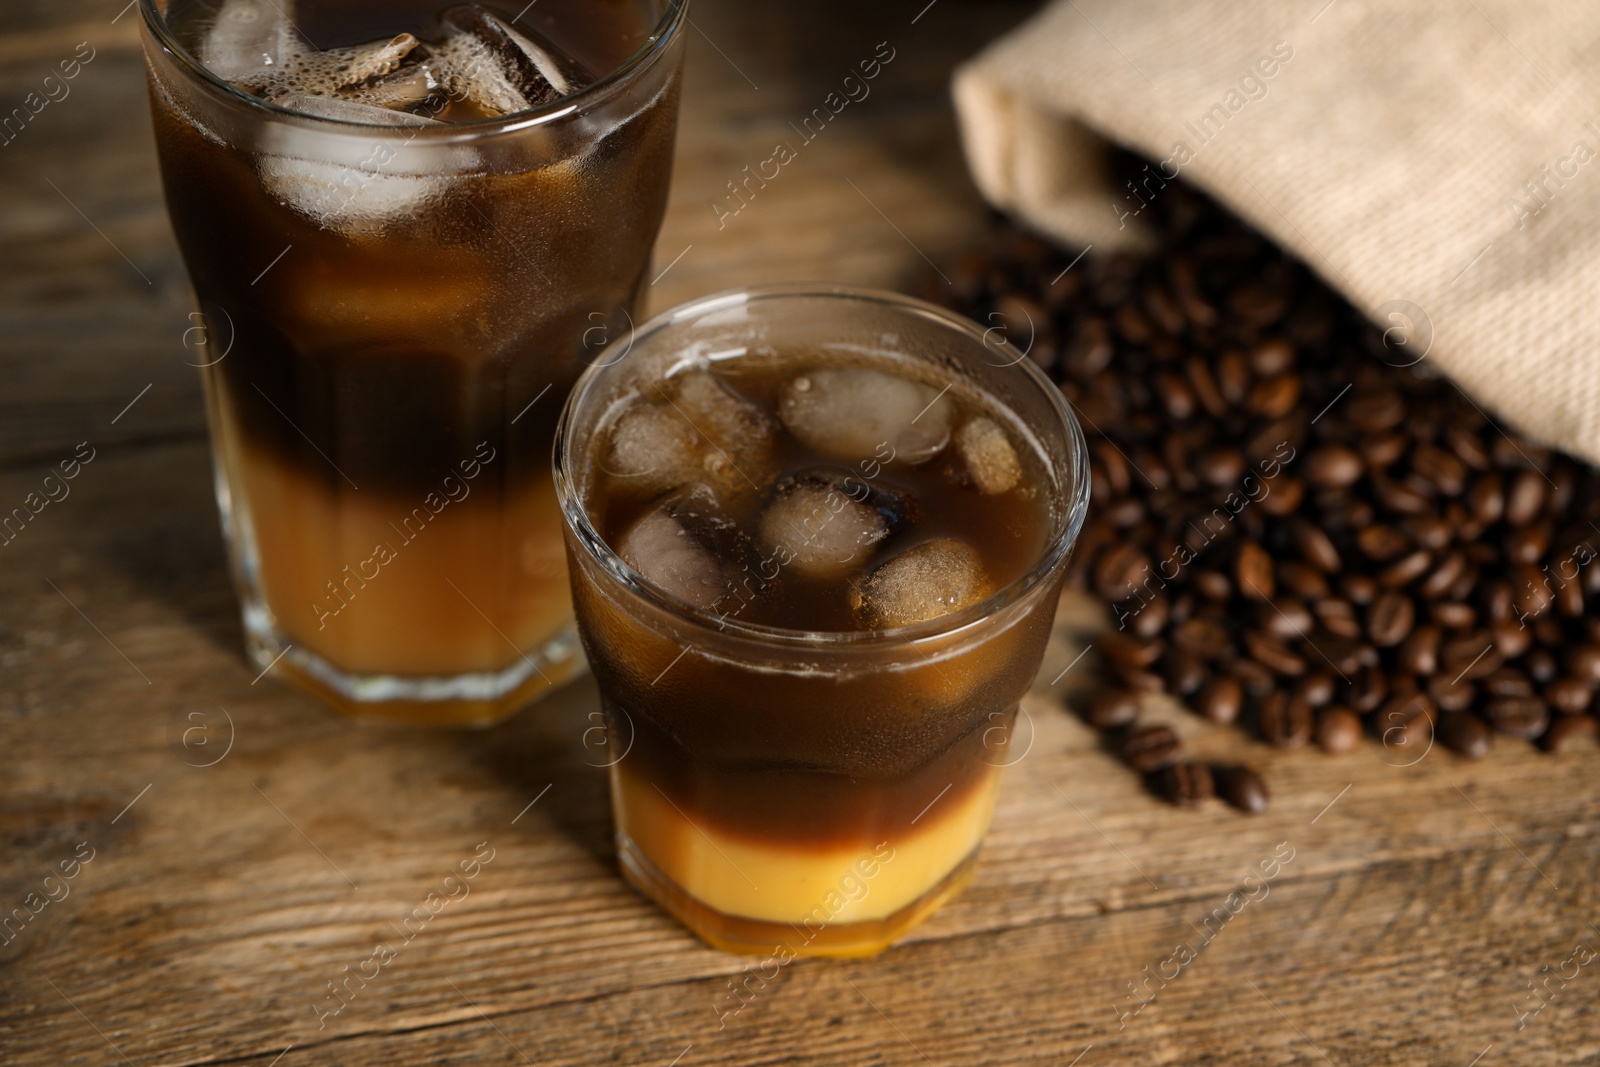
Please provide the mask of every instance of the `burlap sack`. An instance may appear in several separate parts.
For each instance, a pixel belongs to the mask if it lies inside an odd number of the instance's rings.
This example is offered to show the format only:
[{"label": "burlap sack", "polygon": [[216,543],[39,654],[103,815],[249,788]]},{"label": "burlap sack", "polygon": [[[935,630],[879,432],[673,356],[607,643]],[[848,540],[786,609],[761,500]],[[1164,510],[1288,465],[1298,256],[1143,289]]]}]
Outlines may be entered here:
[{"label": "burlap sack", "polygon": [[[1600,47],[1600,3],[1487,0],[1060,0],[956,72],[954,90],[970,167],[989,200],[1063,240],[1102,249],[1148,240],[1139,211],[1175,174],[1198,185],[1309,264],[1359,307],[1455,380],[1488,412],[1551,444],[1600,462]],[[1153,161],[1138,189],[1112,188],[1104,166],[1108,141],[1131,148]]]}]

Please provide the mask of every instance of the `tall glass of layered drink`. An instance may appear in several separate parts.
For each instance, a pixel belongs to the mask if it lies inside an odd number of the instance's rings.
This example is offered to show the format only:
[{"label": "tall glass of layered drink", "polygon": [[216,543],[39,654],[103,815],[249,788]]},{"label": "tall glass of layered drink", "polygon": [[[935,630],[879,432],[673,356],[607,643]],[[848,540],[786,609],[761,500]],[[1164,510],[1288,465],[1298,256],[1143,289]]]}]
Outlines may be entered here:
[{"label": "tall glass of layered drink", "polygon": [[348,713],[423,723],[492,723],[568,676],[579,662],[548,457],[560,405],[581,371],[630,330],[667,194],[675,133],[685,0],[540,0],[539,4],[403,0],[140,0],[157,143],[171,219],[200,304],[185,343],[202,372],[214,443],[217,491],[252,654]]},{"label": "tall glass of layered drink", "polygon": [[1020,353],[974,324],[920,302],[884,293],[821,287],[754,290],[717,296],[656,318],[639,331],[625,360],[587,371],[570,398],[557,438],[556,469],[579,629],[598,681],[616,758],[609,771],[621,867],[629,880],[710,943],[729,950],[777,954],[861,955],[881,950],[965,883],[990,820],[1012,718],[1041,661],[1068,555],[1088,502],[1084,439],[1059,393]]}]

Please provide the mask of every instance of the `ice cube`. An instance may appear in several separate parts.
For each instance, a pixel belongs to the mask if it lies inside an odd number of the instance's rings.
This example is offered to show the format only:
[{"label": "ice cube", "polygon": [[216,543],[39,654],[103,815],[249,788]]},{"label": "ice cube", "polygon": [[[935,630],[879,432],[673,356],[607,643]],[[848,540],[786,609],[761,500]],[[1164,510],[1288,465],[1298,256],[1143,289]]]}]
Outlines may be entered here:
[{"label": "ice cube", "polygon": [[786,427],[805,444],[831,457],[858,462],[895,459],[915,464],[937,456],[949,439],[954,406],[938,389],[905,378],[865,368],[823,368],[808,372],[785,385],[780,397],[779,415]]},{"label": "ice cube", "polygon": [[946,538],[927,541],[890,559],[857,583],[852,592],[852,604],[862,619],[875,629],[886,629],[927,621],[965,608],[987,597],[993,588],[975,549],[961,542]]},{"label": "ice cube", "polygon": [[998,494],[1008,492],[1019,484],[1022,478],[1022,467],[1016,452],[1004,430],[994,421],[984,416],[965,422],[955,433],[954,445],[966,474],[983,494]]},{"label": "ice cube", "polygon": [[[418,40],[411,33],[401,33],[391,40],[374,43],[340,51],[337,61],[340,88],[348,87],[393,73],[399,68],[403,60],[419,46]],[[331,57],[334,53],[323,53]]]},{"label": "ice cube", "polygon": [[594,75],[552,42],[542,38],[537,42],[474,3],[451,8],[441,16],[441,22],[449,32],[437,50],[445,60],[444,73],[451,92],[465,97],[492,114],[507,114],[541,106],[594,81]]},{"label": "ice cube", "polygon": [[703,465],[697,434],[684,418],[670,408],[636,399],[624,410],[610,429],[610,438],[603,463],[604,469],[614,477],[634,480],[646,489],[670,489],[683,485],[696,478]]},{"label": "ice cube", "polygon": [[[389,157],[389,171],[370,160],[375,141],[308,139],[302,144],[293,129],[282,123],[269,128],[265,150],[258,161],[263,188],[282,202],[323,225],[347,234],[381,231],[396,220],[414,217],[429,201],[439,198],[446,186],[446,178],[403,172],[404,148]],[[438,120],[344,99],[294,92],[273,99],[280,106],[316,117],[388,127],[441,126]]]},{"label": "ice cube", "polygon": [[878,495],[863,480],[832,472],[804,472],[780,482],[760,521],[760,538],[765,551],[799,574],[812,579],[836,579],[861,568],[903,515],[896,515],[893,505],[881,507]]},{"label": "ice cube", "polygon": [[289,19],[280,4],[288,4],[289,0],[225,0],[198,46],[198,57],[203,65],[214,74],[243,88],[257,89],[280,76],[302,49]]},{"label": "ice cube", "polygon": [[722,515],[715,494],[706,486],[696,486],[669,496],[632,524],[619,540],[617,554],[633,569],[657,587],[701,609],[708,609],[732,593],[722,557],[736,541],[737,533]]},{"label": "ice cube", "polygon": [[777,425],[762,409],[735,395],[713,373],[693,371],[672,379],[669,385],[675,395],[664,394],[674,408],[704,439],[704,470],[713,480],[733,491],[753,490],[768,479]]}]

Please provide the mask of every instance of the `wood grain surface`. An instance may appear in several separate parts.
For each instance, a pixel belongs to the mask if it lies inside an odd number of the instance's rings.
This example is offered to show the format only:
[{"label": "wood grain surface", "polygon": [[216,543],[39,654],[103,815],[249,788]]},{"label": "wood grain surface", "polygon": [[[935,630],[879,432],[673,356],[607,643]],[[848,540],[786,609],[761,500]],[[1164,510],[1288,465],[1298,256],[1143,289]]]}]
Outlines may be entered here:
[{"label": "wood grain surface", "polygon": [[[1546,756],[1503,738],[1481,763],[1368,743],[1350,756],[1277,752],[1169,708],[1158,708],[1201,756],[1260,767],[1276,794],[1266,815],[1177,811],[1150,797],[1067,712],[1094,660],[1077,658],[1101,620],[1090,604],[1068,600],[1022,724],[977,882],[900,946],[872,961],[794,961],[731,1013],[730,987],[749,962],[707,949],[623,885],[616,873],[601,758],[583,742],[596,695],[587,681],[490,732],[446,733],[351,726],[246,665],[217,525],[198,384],[182,343],[190,295],[160,201],[134,16],[114,0],[16,0],[0,43],[0,113],[8,110],[84,40],[97,50],[65,99],[49,104],[0,153],[0,507],[19,502],[83,441],[96,451],[71,488],[0,552],[0,913],[50,900],[0,948],[0,1063],[11,1064],[823,1064],[1600,1064],[1600,908],[1596,750]],[[946,87],[952,65],[1024,16],[1031,5],[966,1],[760,5],[696,0],[677,172],[650,300],[656,309],[730,285],[808,278],[907,287],[981,240],[990,224],[961,164]],[[867,100],[853,105],[731,220],[710,206],[883,40],[896,52]],[[483,842],[493,855],[459,899],[403,939],[397,928]],[[325,993],[384,941],[402,948],[337,1016],[320,1017]],[[76,877],[45,882],[65,862]]]}]

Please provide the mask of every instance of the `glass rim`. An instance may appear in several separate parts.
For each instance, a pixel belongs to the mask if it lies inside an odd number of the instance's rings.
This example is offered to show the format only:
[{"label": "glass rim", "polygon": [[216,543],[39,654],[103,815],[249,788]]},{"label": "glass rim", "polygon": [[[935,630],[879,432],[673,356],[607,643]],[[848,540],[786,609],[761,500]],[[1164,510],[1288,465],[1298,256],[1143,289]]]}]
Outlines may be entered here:
[{"label": "glass rim", "polygon": [[1021,575],[973,605],[933,619],[889,629],[858,631],[809,631],[718,617],[654,585],[624,562],[599,534],[577,494],[571,464],[584,451],[569,439],[576,433],[576,411],[589,397],[604,370],[616,363],[594,363],[581,374],[562,409],[553,441],[553,469],[556,494],[565,523],[589,558],[629,592],[690,627],[763,643],[813,650],[907,645],[951,638],[985,622],[1026,597],[1066,560],[1086,518],[1090,490],[1088,446],[1080,425],[1062,392],[1025,354],[963,315],[916,298],[887,290],[828,283],[787,283],[730,289],[694,300],[659,313],[631,333],[631,344],[679,323],[734,304],[798,298],[832,298],[875,304],[935,322],[998,352],[1014,354],[1014,362],[1031,384],[1043,393],[1065,439],[1073,483],[1064,491],[1063,518],[1031,566]]},{"label": "glass rim", "polygon": [[643,44],[618,65],[586,87],[536,108],[465,122],[441,124],[439,129],[411,126],[389,126],[309,114],[278,105],[238,88],[206,67],[175,38],[163,14],[155,9],[157,0],[138,0],[143,22],[155,40],[188,75],[235,103],[240,103],[267,116],[295,121],[333,131],[370,134],[382,130],[409,139],[419,134],[433,141],[457,140],[518,131],[551,123],[571,113],[582,112],[636,81],[679,35],[691,0],[666,0],[665,10]]}]

